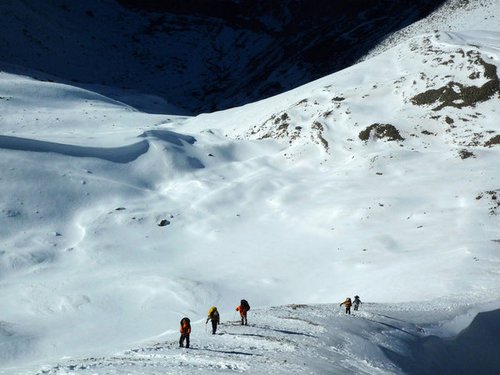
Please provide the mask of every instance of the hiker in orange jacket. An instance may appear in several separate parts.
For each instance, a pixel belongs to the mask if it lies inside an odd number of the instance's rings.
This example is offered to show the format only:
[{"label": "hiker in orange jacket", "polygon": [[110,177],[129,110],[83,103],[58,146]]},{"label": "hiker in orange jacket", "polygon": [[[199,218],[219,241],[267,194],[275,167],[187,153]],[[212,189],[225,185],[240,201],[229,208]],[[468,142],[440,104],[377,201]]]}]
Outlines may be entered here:
[{"label": "hiker in orange jacket", "polygon": [[351,314],[351,307],[352,303],[350,298],[348,296],[345,301],[340,304],[340,306],[345,305],[346,310],[346,314]]},{"label": "hiker in orange jacket", "polygon": [[240,305],[236,308],[236,311],[239,311],[241,319],[241,324],[244,325],[248,325],[247,318],[247,313],[250,309],[250,307],[247,301],[243,299],[240,301]]},{"label": "hiker in orange jacket", "polygon": [[186,341],[186,348],[189,348],[190,344],[190,334],[191,332],[190,319],[186,317],[180,321],[180,334],[179,345],[180,347],[184,347],[184,341]]}]

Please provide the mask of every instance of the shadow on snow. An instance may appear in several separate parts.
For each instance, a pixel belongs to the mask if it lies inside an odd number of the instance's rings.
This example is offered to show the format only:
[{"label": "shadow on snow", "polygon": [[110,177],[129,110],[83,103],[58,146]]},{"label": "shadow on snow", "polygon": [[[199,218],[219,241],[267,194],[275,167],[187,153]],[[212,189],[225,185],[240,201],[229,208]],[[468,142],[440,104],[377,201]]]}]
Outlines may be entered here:
[{"label": "shadow on snow", "polygon": [[408,342],[408,355],[403,355],[386,348],[381,348],[386,355],[391,360],[405,372],[409,374],[430,375],[474,374],[479,375],[484,374],[490,375],[499,373],[500,365],[500,309],[481,313],[475,317],[471,324],[456,336],[451,338],[442,338],[435,336],[430,336]]},{"label": "shadow on snow", "polygon": [[[149,150],[149,141],[146,139],[126,146],[105,148],[105,147],[80,146],[11,136],[0,135],[0,148],[5,149],[32,152],[53,153],[75,157],[89,157],[96,158],[117,163],[128,163],[134,161]],[[181,134],[166,130],[154,130],[145,132],[138,137],[143,138],[148,138],[153,137],[176,146],[183,147],[185,142],[191,145],[197,141],[194,137]],[[203,164],[197,158],[188,157],[189,165],[193,168],[203,168]]]}]

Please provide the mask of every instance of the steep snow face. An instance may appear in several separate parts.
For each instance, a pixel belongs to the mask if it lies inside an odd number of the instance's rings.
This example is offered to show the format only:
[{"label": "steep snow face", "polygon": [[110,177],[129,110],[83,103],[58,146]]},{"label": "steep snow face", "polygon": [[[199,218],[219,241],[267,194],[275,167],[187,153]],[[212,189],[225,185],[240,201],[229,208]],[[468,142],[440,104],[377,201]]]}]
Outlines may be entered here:
[{"label": "steep snow face", "polygon": [[62,0],[2,2],[0,6],[0,19],[4,30],[0,36],[0,62],[48,73],[48,78],[59,82],[63,80],[82,87],[92,84],[94,90],[151,113],[201,113],[240,105],[277,94],[351,65],[388,34],[425,16],[442,1],[430,0],[354,2],[323,0],[312,3],[302,0],[289,3],[278,1],[255,2],[226,1],[204,2],[187,0],[162,2],[126,1],[96,1],[74,2]]},{"label": "steep snow face", "polygon": [[[374,58],[369,66],[356,66],[317,82],[308,96],[300,96],[303,92],[297,90],[288,95],[284,110],[276,111],[274,107],[267,113],[259,109],[255,115],[242,120],[227,133],[239,138],[262,139],[270,138],[279,139],[299,148],[311,142],[320,145],[326,155],[333,155],[332,147],[345,145],[345,141],[352,142],[352,147],[366,144],[358,141],[370,141],[370,135],[390,141],[401,141],[400,147],[408,145],[414,150],[423,151],[428,146],[437,143],[456,146],[490,145],[497,132],[494,116],[497,107],[500,88],[497,64],[498,42],[498,33],[471,32],[467,33],[438,33],[417,37],[379,57]],[[385,124],[396,133],[390,135],[377,133],[376,128],[383,129]],[[346,137],[332,137],[334,132],[344,133]],[[481,129],[480,134],[472,131]],[[258,103],[253,108],[260,108]],[[276,101],[283,100],[279,96]]]},{"label": "steep snow face", "polygon": [[[219,370],[226,359],[232,363],[228,369],[249,370],[254,363],[264,369],[276,342],[287,344],[295,332],[308,341],[290,343],[291,350],[280,358],[298,372],[309,367],[319,373],[341,361],[339,369],[396,373],[419,367],[409,359],[409,353],[426,354],[426,335],[451,336],[468,326],[477,311],[497,309],[499,292],[498,175],[500,35],[496,32],[436,32],[414,38],[370,60],[278,96],[229,110],[192,117],[145,114],[93,91],[5,72],[0,73],[0,195],[5,198],[0,203],[0,291],[3,303],[0,313],[0,363],[6,374],[44,368],[59,373],[75,371],[74,365],[93,365],[80,371],[104,371],[104,367],[126,372],[142,351],[151,357],[155,347],[166,356],[152,362],[165,368],[182,361],[181,369]],[[262,346],[229,339],[221,343],[192,336],[204,351],[198,356],[177,355],[171,350],[180,317],[190,316],[198,332],[209,306],[216,304],[227,322],[240,298],[249,299],[259,328],[244,334],[262,336]],[[292,331],[298,317],[287,310],[285,321],[258,307],[340,301],[357,293],[365,302],[378,303],[372,313],[388,315],[384,319],[370,315],[332,331],[341,318],[329,305],[307,310],[299,317],[314,323],[299,331]],[[449,345],[433,338],[432,348],[454,350],[458,357],[464,340],[470,342],[470,331],[483,330],[481,321]],[[382,336],[406,335],[407,328],[416,341],[399,340],[392,348]],[[114,360],[111,355],[122,349],[123,359]],[[92,359],[65,363],[67,357]],[[206,353],[219,355],[220,360],[212,360]],[[303,349],[310,343],[322,348]],[[496,321],[496,312],[485,320]]]}]

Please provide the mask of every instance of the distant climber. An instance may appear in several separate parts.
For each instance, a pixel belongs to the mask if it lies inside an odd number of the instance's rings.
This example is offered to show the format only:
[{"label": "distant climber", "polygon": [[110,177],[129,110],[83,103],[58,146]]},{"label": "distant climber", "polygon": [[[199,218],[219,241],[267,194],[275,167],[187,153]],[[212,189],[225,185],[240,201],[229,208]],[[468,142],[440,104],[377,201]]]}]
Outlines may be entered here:
[{"label": "distant climber", "polygon": [[351,298],[347,297],[345,301],[340,304],[340,306],[345,305],[346,310],[346,314],[351,314],[351,304],[352,306]]},{"label": "distant climber", "polygon": [[179,345],[180,347],[184,347],[184,340],[186,343],[186,348],[189,348],[190,344],[190,334],[191,332],[190,319],[186,317],[184,317],[180,322],[180,334]]},{"label": "distant climber", "polygon": [[239,311],[241,319],[241,324],[244,325],[248,325],[247,318],[247,313],[250,309],[250,306],[248,302],[244,299],[243,298],[240,302],[240,304],[236,309],[236,311]]},{"label": "distant climber", "polygon": [[356,295],[354,298],[353,304],[354,308],[354,311],[358,311],[358,309],[359,305],[363,302],[360,299],[360,297]]},{"label": "distant climber", "polygon": [[209,309],[208,314],[208,316],[206,321],[206,325],[210,319],[211,320],[212,328],[212,334],[215,335],[216,333],[217,327],[220,322],[220,317],[216,307],[214,306],[213,306]]}]

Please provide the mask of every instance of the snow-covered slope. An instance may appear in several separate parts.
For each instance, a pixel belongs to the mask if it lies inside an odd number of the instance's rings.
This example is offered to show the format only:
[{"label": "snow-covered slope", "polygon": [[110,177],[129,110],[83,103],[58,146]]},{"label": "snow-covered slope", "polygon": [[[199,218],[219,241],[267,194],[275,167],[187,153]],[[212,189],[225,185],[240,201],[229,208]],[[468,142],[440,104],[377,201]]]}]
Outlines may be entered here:
[{"label": "snow-covered slope", "polygon": [[[298,374],[304,373],[323,374],[335,373],[364,374],[401,374],[405,373],[424,374],[479,374],[494,373],[498,369],[497,362],[499,340],[493,329],[499,329],[499,310],[481,314],[475,317],[469,328],[456,337],[441,338],[433,334],[436,328],[426,325],[426,321],[440,319],[444,321],[451,319],[461,310],[450,311],[448,301],[434,301],[423,306],[412,304],[385,305],[373,304],[363,304],[361,310],[350,316],[346,316],[337,305],[315,305],[295,304],[251,311],[249,326],[241,326],[234,316],[223,322],[215,336],[199,323],[193,328],[191,349],[178,348],[176,341],[157,338],[107,357],[73,359],[55,365],[42,367],[40,373],[48,374],[145,373],[178,374],[207,373]],[[459,317],[468,321],[477,312],[472,308],[468,313]],[[441,336],[445,331],[454,331],[453,326],[440,329]]]},{"label": "snow-covered slope", "polygon": [[455,32],[477,30],[500,30],[500,20],[498,16],[500,12],[500,3],[496,0],[448,0],[442,4],[439,8],[428,16],[404,28],[393,33],[380,43],[371,51],[364,56],[361,60],[366,60],[413,37],[438,30]]},{"label": "snow-covered slope", "polygon": [[[498,213],[500,132],[498,116],[500,109],[500,30],[485,22],[485,31],[433,32],[415,37],[371,59],[281,95],[241,107],[195,117],[146,114],[96,92],[6,71],[0,73],[0,294],[0,373],[173,373],[234,371],[263,372],[426,373],[465,369],[466,354],[485,356],[474,369],[491,371],[499,350],[497,335],[487,335],[489,345],[476,352],[467,349],[481,334],[498,326],[498,310],[480,316],[471,324],[477,312],[500,308]],[[193,320],[193,351],[176,351],[178,321],[185,315]],[[206,310],[216,304],[223,315],[222,336],[212,337],[203,333]],[[357,293],[365,303],[361,312],[351,319],[338,312],[338,302]],[[233,327],[235,306],[242,297],[251,302],[251,327]],[[446,361],[430,356],[429,352],[452,353]]]}]

